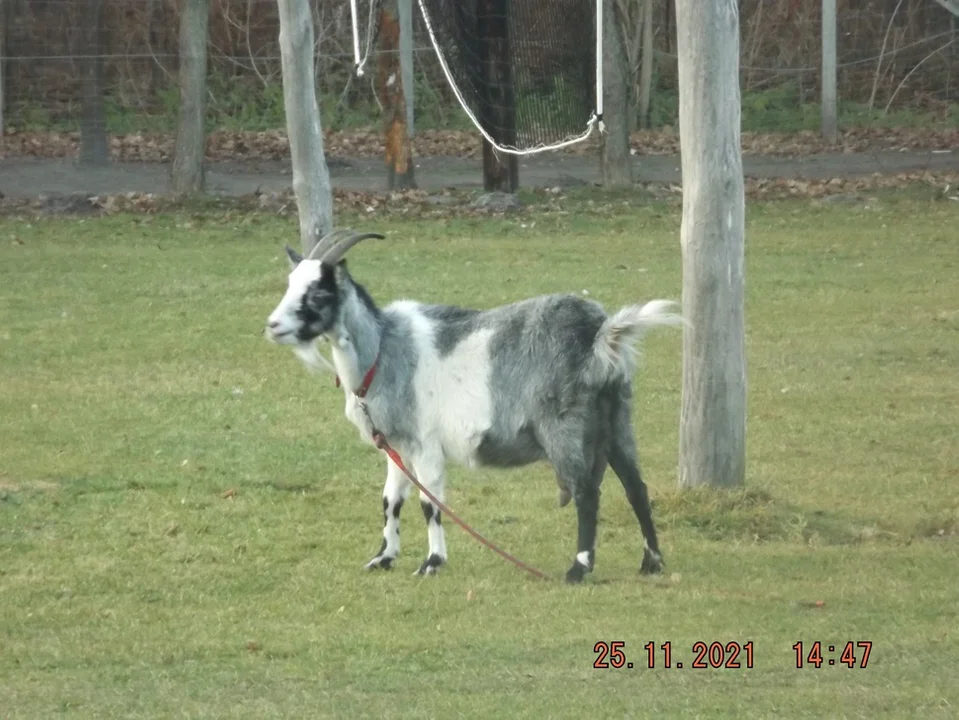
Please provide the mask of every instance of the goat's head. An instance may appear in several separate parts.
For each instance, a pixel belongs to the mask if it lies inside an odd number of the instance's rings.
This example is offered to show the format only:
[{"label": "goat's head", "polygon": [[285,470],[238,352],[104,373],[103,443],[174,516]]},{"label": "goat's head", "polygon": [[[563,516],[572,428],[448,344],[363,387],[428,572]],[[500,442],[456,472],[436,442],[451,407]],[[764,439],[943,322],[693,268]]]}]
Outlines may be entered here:
[{"label": "goat's head", "polygon": [[374,233],[355,233],[351,230],[340,230],[331,233],[321,239],[305,259],[287,245],[286,252],[291,264],[287,290],[283,298],[268,318],[265,331],[267,338],[278,344],[308,346],[317,338],[329,332],[335,325],[342,298],[343,257],[349,249],[364,239],[373,238],[383,239],[384,236]]}]

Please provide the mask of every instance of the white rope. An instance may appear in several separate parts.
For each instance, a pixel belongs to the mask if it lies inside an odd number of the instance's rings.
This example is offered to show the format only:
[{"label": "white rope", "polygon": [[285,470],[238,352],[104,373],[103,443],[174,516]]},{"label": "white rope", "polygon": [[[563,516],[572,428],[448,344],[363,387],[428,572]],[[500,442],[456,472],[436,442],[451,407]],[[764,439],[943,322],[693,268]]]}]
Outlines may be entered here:
[{"label": "white rope", "polygon": [[[523,150],[514,147],[498,144],[487,132],[476,118],[463,97],[451,74],[444,55],[439,46],[433,30],[432,24],[424,4],[424,0],[418,0],[418,4],[422,13],[430,39],[438,58],[444,74],[454,94],[464,111],[482,135],[496,151],[508,154],[522,156],[531,155],[547,151],[555,150],[574,145],[587,139],[591,134],[596,125],[598,117],[596,112],[591,113],[586,130],[581,134],[565,141],[549,145],[539,145]],[[597,76],[601,82],[601,55],[597,59]],[[601,35],[602,29],[600,25],[597,29],[597,34]],[[600,97],[599,110],[603,106]],[[598,5],[602,4],[603,0],[597,0]],[[598,47],[601,48],[601,40],[598,40]]]},{"label": "white rope", "polygon": [[364,77],[364,67],[369,58],[371,49],[373,29],[373,18],[376,4],[376,0],[369,0],[369,14],[367,30],[366,49],[362,58],[360,58],[357,0],[350,0],[353,36],[354,58],[355,72],[358,77]]},{"label": "white rope", "polygon": [[357,0],[350,0],[351,13],[354,60],[354,64],[357,69],[357,74],[362,75],[359,69],[360,65],[359,35],[357,14]]},{"label": "white rope", "polygon": [[596,114],[599,119],[599,129],[601,133],[605,132],[605,124],[603,118],[603,38],[604,31],[603,20],[603,12],[604,0],[596,0],[596,58],[595,62],[596,68],[596,78],[595,82],[596,86]]}]

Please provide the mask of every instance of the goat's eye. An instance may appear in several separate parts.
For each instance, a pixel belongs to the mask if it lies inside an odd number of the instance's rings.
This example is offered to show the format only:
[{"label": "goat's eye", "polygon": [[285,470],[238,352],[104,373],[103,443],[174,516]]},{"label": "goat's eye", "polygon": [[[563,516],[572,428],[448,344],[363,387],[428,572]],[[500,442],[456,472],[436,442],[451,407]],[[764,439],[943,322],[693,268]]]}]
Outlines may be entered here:
[{"label": "goat's eye", "polygon": [[307,303],[314,308],[319,308],[332,302],[335,294],[327,290],[323,289],[311,292],[307,297]]}]

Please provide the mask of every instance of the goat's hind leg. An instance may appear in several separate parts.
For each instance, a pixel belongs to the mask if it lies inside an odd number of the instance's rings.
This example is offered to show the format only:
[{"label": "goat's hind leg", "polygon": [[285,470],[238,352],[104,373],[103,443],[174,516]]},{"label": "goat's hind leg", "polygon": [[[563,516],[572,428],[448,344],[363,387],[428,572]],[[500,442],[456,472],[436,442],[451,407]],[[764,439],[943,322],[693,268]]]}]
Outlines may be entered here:
[{"label": "goat's hind leg", "polygon": [[588,572],[592,571],[595,561],[595,548],[600,492],[600,479],[606,467],[605,457],[601,457],[596,459],[599,465],[585,482],[578,482],[572,493],[577,512],[577,553],[573,563],[566,575],[566,581],[570,583],[580,583]]},{"label": "goat's hind leg", "polygon": [[[593,568],[595,560],[595,546],[601,481],[606,468],[606,457],[599,444],[559,443],[546,451],[558,476],[574,500],[577,513],[577,550],[574,561],[566,574],[566,582],[579,584]],[[556,433],[559,438],[563,433]]]},{"label": "goat's hind leg", "polygon": [[638,464],[636,447],[628,404],[625,400],[617,404],[613,412],[613,425],[609,450],[609,464],[620,480],[640,525],[645,541],[644,554],[640,569],[642,574],[652,574],[662,572],[663,560],[659,547],[646,485],[642,479]]},{"label": "goat's hind leg", "polygon": [[382,545],[374,558],[365,565],[367,569],[391,569],[399,551],[400,546],[399,527],[400,512],[411,486],[410,482],[391,460],[387,459],[388,472],[383,494],[383,514],[384,520]]}]

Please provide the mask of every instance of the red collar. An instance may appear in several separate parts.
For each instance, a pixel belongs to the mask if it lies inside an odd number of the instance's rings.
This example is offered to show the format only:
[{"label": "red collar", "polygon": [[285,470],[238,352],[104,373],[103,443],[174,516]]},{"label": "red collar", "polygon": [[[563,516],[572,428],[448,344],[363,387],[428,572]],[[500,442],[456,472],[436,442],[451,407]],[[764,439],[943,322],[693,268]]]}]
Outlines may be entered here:
[{"label": "red collar", "polygon": [[[366,373],[359,389],[353,391],[355,395],[361,398],[365,397],[373,380],[377,368],[379,357],[379,353],[374,360],[374,362]],[[335,379],[336,387],[340,387],[341,383],[338,374]]]}]

